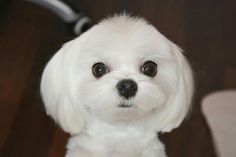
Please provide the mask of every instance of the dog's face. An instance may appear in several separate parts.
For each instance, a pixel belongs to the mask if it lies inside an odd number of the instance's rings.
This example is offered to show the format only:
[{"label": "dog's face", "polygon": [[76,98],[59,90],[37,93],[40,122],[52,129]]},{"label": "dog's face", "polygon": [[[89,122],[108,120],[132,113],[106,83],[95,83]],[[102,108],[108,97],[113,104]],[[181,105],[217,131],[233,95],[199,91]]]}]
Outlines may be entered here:
[{"label": "dog's face", "polygon": [[131,122],[146,118],[152,123],[160,123],[154,128],[158,131],[168,131],[177,126],[182,121],[188,110],[192,94],[192,78],[190,69],[179,48],[163,36],[152,26],[148,24],[143,20],[132,18],[124,15],[111,18],[103,21],[78,38],[66,44],[53,58],[46,67],[42,81],[42,93],[48,113],[58,121],[66,131],[73,133],[78,133],[90,117],[113,123]]},{"label": "dog's face", "polygon": [[[170,84],[170,80],[176,81],[176,68],[173,62],[176,58],[171,55],[171,50],[167,43],[163,42],[158,35],[155,29],[150,26],[144,25],[141,21],[137,21],[135,25],[128,23],[130,21],[122,21],[117,25],[112,23],[112,21],[106,21],[92,29],[84,43],[80,45],[79,53],[73,57],[74,59],[74,65],[70,66],[73,70],[72,77],[77,76],[76,85],[73,84],[76,88],[73,94],[75,94],[73,97],[79,100],[88,110],[91,114],[103,119],[104,120],[123,120],[136,119],[147,114],[149,114],[163,105],[173,88]],[[167,72],[169,68],[173,71],[170,76]],[[137,28],[132,28],[136,26]]]}]

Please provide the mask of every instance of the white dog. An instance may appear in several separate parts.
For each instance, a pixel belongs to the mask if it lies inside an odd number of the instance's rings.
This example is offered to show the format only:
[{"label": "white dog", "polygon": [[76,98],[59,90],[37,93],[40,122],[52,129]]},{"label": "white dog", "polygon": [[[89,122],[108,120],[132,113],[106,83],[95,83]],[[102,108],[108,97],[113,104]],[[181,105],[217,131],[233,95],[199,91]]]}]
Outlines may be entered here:
[{"label": "white dog", "polygon": [[180,125],[189,110],[193,89],[193,81],[190,67],[181,52],[181,49],[158,32],[151,24],[147,23],[144,19],[131,17],[126,15],[117,15],[102,21],[83,34],[79,37],[65,44],[54,56],[47,65],[42,77],[41,88],[42,97],[45,103],[47,113],[67,132],[72,135],[67,147],[68,149],[66,157],[166,157],[163,144],[157,139],[157,132],[168,132]]}]

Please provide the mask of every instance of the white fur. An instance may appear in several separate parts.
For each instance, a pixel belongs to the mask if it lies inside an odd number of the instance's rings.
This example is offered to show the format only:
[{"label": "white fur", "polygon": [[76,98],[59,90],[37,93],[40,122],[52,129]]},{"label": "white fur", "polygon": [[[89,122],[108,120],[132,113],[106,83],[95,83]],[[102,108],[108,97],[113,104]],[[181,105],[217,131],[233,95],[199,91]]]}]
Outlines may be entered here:
[{"label": "white fur", "polygon": [[[65,131],[72,135],[68,145],[68,149],[66,157],[166,157],[164,147],[155,134],[159,132],[168,132],[180,125],[189,110],[193,89],[193,82],[190,67],[181,52],[181,49],[162,35],[151,25],[141,18],[136,18],[125,15],[119,15],[104,20],[79,37],[65,44],[54,56],[49,62],[44,71],[41,84],[41,91],[43,99],[45,103],[47,113],[55,119]],[[138,90],[136,96],[127,101],[120,97],[116,88],[116,84],[123,79],[132,79],[138,83]],[[158,70],[157,75],[153,78],[148,77],[140,72],[140,68],[143,63],[149,60],[154,61],[158,66]],[[95,78],[92,73],[91,68],[95,62],[103,62],[110,68],[110,72],[100,78]],[[120,108],[116,106],[123,101],[134,104],[132,108]]]}]

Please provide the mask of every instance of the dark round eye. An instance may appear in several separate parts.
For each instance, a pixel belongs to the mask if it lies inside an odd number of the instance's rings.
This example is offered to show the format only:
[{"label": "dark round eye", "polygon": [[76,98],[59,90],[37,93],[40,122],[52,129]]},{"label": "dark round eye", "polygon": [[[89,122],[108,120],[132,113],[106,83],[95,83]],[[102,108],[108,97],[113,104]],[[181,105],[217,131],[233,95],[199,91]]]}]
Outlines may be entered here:
[{"label": "dark round eye", "polygon": [[157,73],[157,64],[151,61],[146,61],[148,62],[145,62],[142,66],[140,70],[143,74],[149,76],[150,77],[154,77]]},{"label": "dark round eye", "polygon": [[104,75],[109,72],[109,70],[105,64],[103,63],[98,62],[100,63],[95,63],[92,67],[92,72],[94,76],[98,78],[103,76]]}]

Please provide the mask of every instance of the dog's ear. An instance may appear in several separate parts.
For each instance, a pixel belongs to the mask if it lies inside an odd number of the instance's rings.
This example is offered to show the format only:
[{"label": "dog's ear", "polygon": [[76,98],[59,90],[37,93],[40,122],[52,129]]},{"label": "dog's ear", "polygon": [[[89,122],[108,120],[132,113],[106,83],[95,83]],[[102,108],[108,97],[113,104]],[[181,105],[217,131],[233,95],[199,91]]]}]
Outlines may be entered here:
[{"label": "dog's ear", "polygon": [[163,125],[160,131],[163,132],[168,132],[177,127],[178,127],[185,117],[189,111],[191,107],[191,103],[193,92],[194,85],[193,84],[193,79],[192,72],[190,66],[188,62],[183,55],[181,49],[173,43],[171,41],[172,52],[176,59],[177,79],[174,85],[174,89],[170,95],[165,107],[166,107],[164,112],[162,112],[163,116],[162,114],[161,122]]},{"label": "dog's ear", "polygon": [[85,115],[86,115],[85,111],[79,103],[73,101],[70,89],[70,85],[69,74],[69,68],[70,62],[68,58],[70,54],[69,52],[73,44],[73,41],[70,41],[63,46],[52,58],[47,64],[42,76],[41,85],[41,94],[46,108],[47,114],[51,116],[55,121],[59,123],[62,128],[67,132],[71,134],[76,134],[80,132],[84,125],[85,121]]}]

